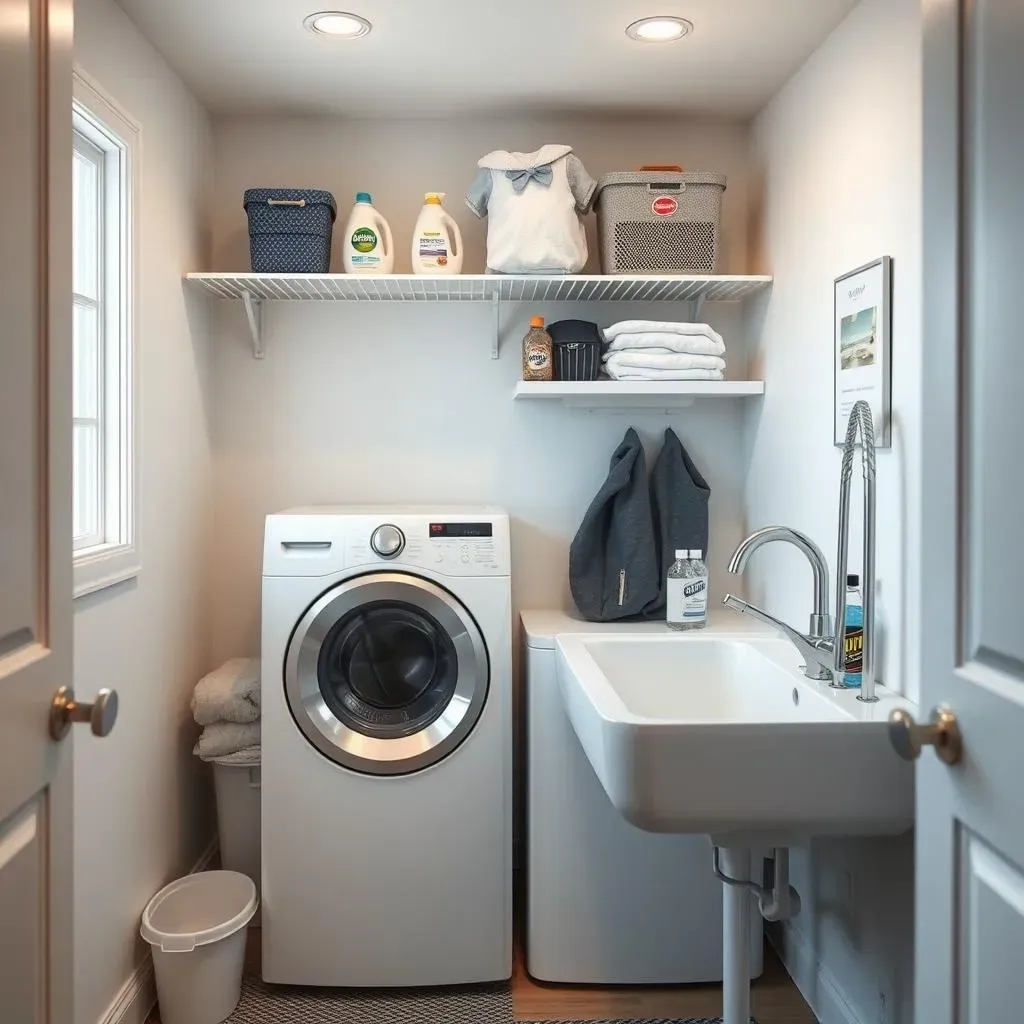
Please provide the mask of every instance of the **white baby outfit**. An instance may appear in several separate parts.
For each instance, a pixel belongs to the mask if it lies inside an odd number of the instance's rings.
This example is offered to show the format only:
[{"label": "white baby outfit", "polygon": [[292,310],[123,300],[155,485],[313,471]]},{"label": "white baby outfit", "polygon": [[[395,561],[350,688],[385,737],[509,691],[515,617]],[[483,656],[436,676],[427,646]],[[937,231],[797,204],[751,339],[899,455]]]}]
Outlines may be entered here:
[{"label": "white baby outfit", "polygon": [[479,217],[488,216],[487,267],[490,272],[509,274],[577,274],[585,265],[588,253],[585,232],[579,216],[590,211],[596,185],[569,146],[551,144],[531,153],[492,152],[478,160],[479,173],[466,196],[467,205]]}]

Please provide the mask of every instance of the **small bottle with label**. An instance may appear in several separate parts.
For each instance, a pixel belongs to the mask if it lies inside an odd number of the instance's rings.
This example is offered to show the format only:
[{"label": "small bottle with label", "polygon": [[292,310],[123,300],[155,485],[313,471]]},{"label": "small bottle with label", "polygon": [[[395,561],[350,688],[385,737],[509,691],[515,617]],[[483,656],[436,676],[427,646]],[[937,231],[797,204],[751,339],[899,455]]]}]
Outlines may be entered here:
[{"label": "small bottle with label", "polygon": [[862,686],[863,668],[863,651],[864,629],[863,602],[857,574],[848,574],[847,581],[845,629],[844,670],[842,677],[842,685],[847,688],[858,688]]},{"label": "small bottle with label", "polygon": [[670,628],[678,630],[690,630],[702,628],[706,625],[707,599],[707,570],[701,559],[702,552],[680,549],[675,552],[676,560],[668,571],[666,591],[667,602],[666,613],[666,623]]},{"label": "small bottle with label", "polygon": [[705,627],[707,622],[707,611],[709,572],[703,558],[703,552],[699,549],[689,550],[688,573],[684,588],[684,620],[686,629],[700,629]]},{"label": "small bottle with label", "polygon": [[551,336],[544,328],[545,324],[544,317],[534,316],[531,320],[530,330],[524,338],[523,345],[523,381],[553,381],[553,345]]},{"label": "small bottle with label", "polygon": [[681,630],[686,628],[683,618],[683,591],[689,570],[688,561],[689,551],[680,549],[675,551],[675,560],[668,570],[666,585],[666,623],[669,628]]}]

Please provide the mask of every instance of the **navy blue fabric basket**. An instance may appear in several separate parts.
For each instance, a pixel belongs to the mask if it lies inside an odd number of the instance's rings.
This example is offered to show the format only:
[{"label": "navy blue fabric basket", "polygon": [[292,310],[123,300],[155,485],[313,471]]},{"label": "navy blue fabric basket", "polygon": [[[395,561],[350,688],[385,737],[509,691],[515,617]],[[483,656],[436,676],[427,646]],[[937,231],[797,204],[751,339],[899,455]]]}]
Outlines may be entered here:
[{"label": "navy blue fabric basket", "polygon": [[245,190],[243,204],[248,216],[252,272],[257,273],[329,273],[333,223],[336,217],[336,205],[333,195],[327,191],[308,189],[279,189],[260,188]]}]

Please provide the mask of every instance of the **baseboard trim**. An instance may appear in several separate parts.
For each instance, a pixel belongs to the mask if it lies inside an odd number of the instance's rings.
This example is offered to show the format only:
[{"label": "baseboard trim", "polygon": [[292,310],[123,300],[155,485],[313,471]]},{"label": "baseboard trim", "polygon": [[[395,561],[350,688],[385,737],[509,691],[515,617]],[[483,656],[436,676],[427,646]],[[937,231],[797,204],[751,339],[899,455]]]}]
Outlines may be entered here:
[{"label": "baseboard trim", "polygon": [[[145,1024],[157,1001],[155,981],[151,956],[147,954],[118,992],[108,1009],[101,1017],[98,1024]],[[214,837],[190,870],[190,874],[206,870],[215,859],[218,853],[218,839]]]},{"label": "baseboard trim", "polygon": [[870,1015],[856,1005],[828,967],[817,960],[811,947],[798,928],[788,921],[766,930],[772,945],[793,981],[821,1024],[867,1024],[871,1019]]},{"label": "baseboard trim", "polygon": [[110,1007],[100,1020],[99,1024],[144,1024],[156,1003],[156,990],[151,956],[147,955],[144,961],[138,965],[116,996]]}]

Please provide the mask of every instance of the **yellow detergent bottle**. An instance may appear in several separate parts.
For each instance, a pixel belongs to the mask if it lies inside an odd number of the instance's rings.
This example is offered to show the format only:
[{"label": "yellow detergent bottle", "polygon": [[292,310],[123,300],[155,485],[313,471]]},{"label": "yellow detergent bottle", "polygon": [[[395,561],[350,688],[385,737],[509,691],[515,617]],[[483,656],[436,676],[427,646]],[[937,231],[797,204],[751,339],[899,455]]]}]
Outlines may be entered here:
[{"label": "yellow detergent bottle", "polygon": [[427,193],[414,230],[411,249],[411,262],[414,274],[461,274],[463,259],[462,237],[457,223],[443,208],[444,193]]}]

